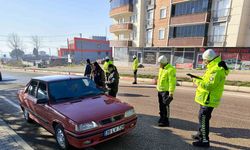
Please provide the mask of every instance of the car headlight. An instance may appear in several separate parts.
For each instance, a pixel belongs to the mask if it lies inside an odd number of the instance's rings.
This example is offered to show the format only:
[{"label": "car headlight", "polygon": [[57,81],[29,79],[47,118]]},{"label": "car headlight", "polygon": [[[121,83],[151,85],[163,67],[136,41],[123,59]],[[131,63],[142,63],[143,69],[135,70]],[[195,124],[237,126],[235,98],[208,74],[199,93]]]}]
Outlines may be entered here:
[{"label": "car headlight", "polygon": [[98,127],[97,123],[93,121],[90,122],[78,125],[75,126],[75,130],[78,132],[80,132],[88,130],[93,129]]},{"label": "car headlight", "polygon": [[129,117],[135,114],[135,110],[133,109],[131,109],[125,112],[125,118]]}]

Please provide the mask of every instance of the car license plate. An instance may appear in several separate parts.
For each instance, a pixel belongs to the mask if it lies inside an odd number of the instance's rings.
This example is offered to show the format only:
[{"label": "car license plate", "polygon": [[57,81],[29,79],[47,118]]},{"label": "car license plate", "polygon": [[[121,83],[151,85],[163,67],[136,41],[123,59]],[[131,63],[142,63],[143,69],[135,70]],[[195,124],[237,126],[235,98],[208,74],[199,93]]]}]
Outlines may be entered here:
[{"label": "car license plate", "polygon": [[123,130],[124,128],[125,130],[125,125],[121,125],[107,130],[104,132],[104,136],[108,136]]}]

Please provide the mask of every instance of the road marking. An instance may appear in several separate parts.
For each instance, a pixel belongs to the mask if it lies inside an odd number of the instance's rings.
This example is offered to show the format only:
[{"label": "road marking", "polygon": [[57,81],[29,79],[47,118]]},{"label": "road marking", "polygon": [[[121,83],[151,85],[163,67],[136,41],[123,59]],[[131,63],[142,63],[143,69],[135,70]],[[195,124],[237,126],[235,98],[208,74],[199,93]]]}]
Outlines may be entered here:
[{"label": "road marking", "polygon": [[13,106],[21,111],[21,109],[19,105],[13,102],[9,99],[4,96],[0,96],[0,98],[4,100],[6,102]]}]

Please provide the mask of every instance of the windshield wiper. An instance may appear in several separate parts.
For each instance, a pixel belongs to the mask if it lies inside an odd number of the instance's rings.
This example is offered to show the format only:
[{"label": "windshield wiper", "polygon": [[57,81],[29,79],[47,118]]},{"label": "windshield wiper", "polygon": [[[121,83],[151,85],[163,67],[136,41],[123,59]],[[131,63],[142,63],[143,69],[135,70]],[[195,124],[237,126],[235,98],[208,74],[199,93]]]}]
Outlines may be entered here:
[{"label": "windshield wiper", "polygon": [[86,98],[92,96],[97,96],[101,94],[104,94],[102,93],[90,93],[83,95],[77,98]]}]

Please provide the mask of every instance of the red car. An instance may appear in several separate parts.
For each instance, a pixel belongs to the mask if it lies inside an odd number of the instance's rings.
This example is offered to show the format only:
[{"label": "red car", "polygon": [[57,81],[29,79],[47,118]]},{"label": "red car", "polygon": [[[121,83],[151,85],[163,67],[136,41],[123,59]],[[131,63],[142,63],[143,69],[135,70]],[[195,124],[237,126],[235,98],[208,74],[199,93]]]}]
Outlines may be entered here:
[{"label": "red car", "polygon": [[57,75],[55,76],[33,77],[24,90],[20,90],[18,94],[20,105],[23,111],[24,117],[27,122],[35,121],[54,135],[58,144],[61,149],[67,149],[71,146],[78,148],[86,148],[122,135],[132,130],[136,126],[137,118],[133,107],[126,103],[124,103],[117,99],[104,94],[103,92],[96,87],[93,81],[87,78],[76,76],[69,76]]}]

